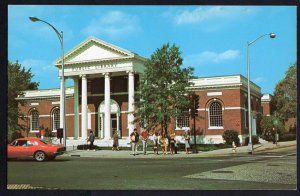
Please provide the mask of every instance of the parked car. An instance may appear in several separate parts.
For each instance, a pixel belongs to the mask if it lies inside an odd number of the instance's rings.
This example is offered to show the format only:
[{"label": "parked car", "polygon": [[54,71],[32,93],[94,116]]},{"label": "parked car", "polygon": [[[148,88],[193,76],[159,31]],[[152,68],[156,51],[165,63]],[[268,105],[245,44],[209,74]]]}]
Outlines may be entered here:
[{"label": "parked car", "polygon": [[56,156],[61,155],[66,151],[66,150],[65,146],[48,143],[39,138],[19,138],[15,140],[12,143],[7,146],[7,153],[8,159],[13,158],[17,158],[32,157],[37,161],[54,160]]}]

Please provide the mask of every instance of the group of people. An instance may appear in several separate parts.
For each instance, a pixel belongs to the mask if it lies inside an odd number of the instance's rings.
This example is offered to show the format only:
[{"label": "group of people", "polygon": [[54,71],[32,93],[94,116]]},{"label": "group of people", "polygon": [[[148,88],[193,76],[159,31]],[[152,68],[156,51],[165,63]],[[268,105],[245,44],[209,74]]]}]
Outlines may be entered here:
[{"label": "group of people", "polygon": [[[159,146],[161,148],[162,152],[163,155],[168,154],[168,149],[170,150],[170,154],[177,154],[177,150],[178,146],[177,147],[177,142],[175,139],[175,133],[169,134],[154,132],[153,136],[152,134],[153,146],[154,154],[158,154],[159,150]],[[147,153],[147,141],[150,135],[146,129],[144,129],[141,133],[141,137],[139,134],[136,129],[133,130],[135,131],[130,134],[130,138],[132,147],[132,152],[133,156],[137,155],[137,151],[138,143],[140,138],[142,139],[143,149],[143,154],[146,155]],[[185,143],[185,151],[187,155],[189,153],[190,145],[190,135],[189,131],[185,131],[183,136]]]},{"label": "group of people", "polygon": [[[152,136],[152,138],[154,146],[153,145],[154,154],[158,154],[159,150],[159,146],[161,148],[162,152],[163,155],[168,154],[168,149],[170,150],[170,154],[177,154],[177,142],[175,139],[175,133],[169,134],[155,132]],[[139,141],[140,137],[141,138],[143,146],[143,154],[146,155],[147,153],[147,142],[149,138],[150,135],[146,129],[144,129],[141,133],[141,135],[138,134],[136,127],[133,132],[130,134],[130,138],[132,149],[132,153],[134,156],[137,155],[137,149]],[[183,136],[185,143],[185,151],[187,155],[189,153],[190,145],[190,135],[189,131],[185,131]],[[119,136],[115,130],[113,133],[113,143],[112,150],[119,150]],[[87,150],[91,150],[94,149],[94,145],[93,145],[95,138],[93,131],[90,131],[90,134],[87,140],[89,143],[89,149]]]}]

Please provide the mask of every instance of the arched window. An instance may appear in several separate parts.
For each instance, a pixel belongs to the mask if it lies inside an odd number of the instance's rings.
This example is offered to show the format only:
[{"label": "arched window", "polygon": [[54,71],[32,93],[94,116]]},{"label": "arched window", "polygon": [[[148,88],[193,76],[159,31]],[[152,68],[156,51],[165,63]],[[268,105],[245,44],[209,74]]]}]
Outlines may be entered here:
[{"label": "arched window", "polygon": [[54,109],[52,115],[52,119],[53,131],[56,131],[59,127],[60,129],[60,109]]},{"label": "arched window", "polygon": [[33,132],[39,131],[39,112],[37,110],[33,110],[31,113],[30,117],[31,119],[31,127],[30,127]]},{"label": "arched window", "polygon": [[222,106],[219,102],[215,101],[211,103],[209,107],[209,127],[223,127],[223,119]]}]

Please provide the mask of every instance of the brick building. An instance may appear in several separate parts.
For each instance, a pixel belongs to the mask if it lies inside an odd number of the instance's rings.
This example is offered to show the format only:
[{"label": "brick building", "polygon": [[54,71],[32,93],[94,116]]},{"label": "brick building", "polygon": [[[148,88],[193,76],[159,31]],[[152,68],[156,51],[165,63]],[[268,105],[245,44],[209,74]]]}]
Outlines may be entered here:
[{"label": "brick building", "polygon": [[[111,142],[112,131],[117,131],[126,144],[128,137],[135,127],[140,128],[133,123],[134,117],[131,112],[134,111],[134,96],[137,92],[137,83],[139,79],[139,75],[143,73],[146,59],[136,54],[120,48],[95,38],[89,38],[65,54],[65,76],[74,80],[74,87],[66,88],[66,126],[67,144],[75,143],[79,143],[87,138],[88,130],[94,130],[99,144]],[[247,100],[247,79],[241,75],[230,75],[232,76],[209,77],[192,79],[193,86],[189,87],[189,90],[193,91],[200,96],[200,103],[198,111],[201,118],[197,119],[196,124],[196,128],[198,132],[197,140],[203,143],[223,143],[222,135],[225,130],[232,129],[238,131],[241,142],[248,135]],[[62,127],[61,95],[62,91],[58,89],[26,91],[24,96],[16,98],[26,100],[28,104],[23,107],[19,107],[22,113],[25,114],[25,120],[20,119],[19,123],[25,125],[30,135],[34,135],[39,132],[40,126],[47,127],[52,131],[56,133],[57,128]],[[260,87],[251,82],[252,131],[255,136],[256,132],[256,114],[262,112],[261,101],[261,91]],[[192,120],[187,115],[177,119],[173,119],[170,124],[170,130],[179,136],[183,130],[189,129],[192,125]],[[55,64],[58,68],[61,76],[61,60],[59,59]]]}]

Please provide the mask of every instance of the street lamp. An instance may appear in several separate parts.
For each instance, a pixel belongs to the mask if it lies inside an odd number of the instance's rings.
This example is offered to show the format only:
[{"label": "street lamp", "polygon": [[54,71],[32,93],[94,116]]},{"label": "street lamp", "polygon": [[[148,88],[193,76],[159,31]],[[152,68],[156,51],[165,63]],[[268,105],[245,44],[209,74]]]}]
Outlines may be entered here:
[{"label": "street lamp", "polygon": [[64,69],[64,52],[63,35],[63,31],[59,32],[54,26],[47,22],[36,17],[29,17],[29,18],[32,22],[36,22],[39,21],[45,23],[51,27],[54,30],[58,37],[61,45],[62,65],[61,70],[62,68],[62,73],[61,78],[62,76],[61,94],[60,100],[61,104],[61,109],[63,112],[62,117],[63,135],[63,141],[65,148],[66,146],[66,123],[65,118],[66,114],[65,107],[65,86]]},{"label": "street lamp", "polygon": [[274,33],[267,33],[269,34],[264,34],[260,36],[254,40],[250,42],[247,42],[247,60],[248,78],[248,116],[249,138],[248,149],[248,153],[251,154],[253,153],[252,134],[252,130],[251,113],[251,101],[250,84],[250,45],[252,44],[261,38],[268,35],[271,37],[269,38],[275,38],[276,36],[276,34]]}]

